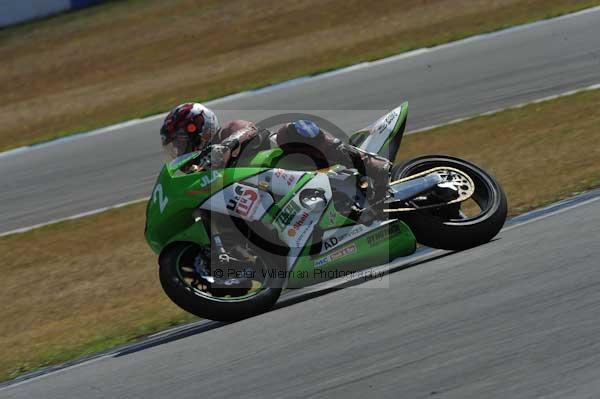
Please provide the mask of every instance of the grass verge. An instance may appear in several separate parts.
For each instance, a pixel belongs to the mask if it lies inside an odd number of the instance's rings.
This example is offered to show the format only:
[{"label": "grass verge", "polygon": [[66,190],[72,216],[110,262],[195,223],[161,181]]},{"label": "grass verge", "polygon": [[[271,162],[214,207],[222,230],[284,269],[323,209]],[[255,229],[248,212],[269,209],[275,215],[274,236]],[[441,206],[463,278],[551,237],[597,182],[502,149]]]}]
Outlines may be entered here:
[{"label": "grass verge", "polygon": [[256,0],[233,0],[225,2],[216,0],[128,0],[109,2],[103,5],[0,31],[0,57],[2,64],[0,79],[0,151],[163,111],[184,100],[205,100],[303,75],[312,74],[421,47],[444,43],[480,33],[572,12],[600,4],[600,0],[384,0],[367,4],[356,0],[283,0],[275,3]]},{"label": "grass verge", "polygon": [[[137,204],[89,217],[49,226],[25,233],[0,238],[0,253],[4,254],[0,272],[3,277],[0,283],[0,353],[0,380],[7,379],[29,370],[111,347],[172,325],[192,320],[191,316],[176,308],[160,290],[155,257],[143,240],[144,204]],[[507,192],[512,216],[519,213],[600,185],[600,114],[596,112],[600,103],[600,91],[591,91],[552,101],[475,119],[406,137],[399,153],[401,160],[424,154],[443,153],[466,158],[479,164],[495,174]]]}]

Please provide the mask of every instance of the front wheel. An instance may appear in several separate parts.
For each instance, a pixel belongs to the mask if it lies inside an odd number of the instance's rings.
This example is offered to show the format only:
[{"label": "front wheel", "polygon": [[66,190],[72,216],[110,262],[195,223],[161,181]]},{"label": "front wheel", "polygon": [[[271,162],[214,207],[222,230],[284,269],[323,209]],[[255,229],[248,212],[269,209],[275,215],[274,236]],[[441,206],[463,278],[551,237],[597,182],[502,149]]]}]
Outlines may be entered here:
[{"label": "front wheel", "polygon": [[[228,281],[234,280],[220,279],[225,282],[217,289],[210,285],[205,277],[198,273],[198,261],[203,258],[203,248],[195,244],[182,242],[173,244],[164,249],[159,258],[159,275],[161,284],[166,294],[173,302],[186,311],[203,318],[221,321],[233,321],[242,319],[262,313],[268,310],[274,305],[281,293],[284,282],[278,270],[274,269],[269,270],[264,263],[264,259],[256,256],[257,262],[261,262],[262,269],[256,269],[253,276],[248,275],[248,271],[244,272],[245,281],[249,282],[247,287],[227,289]],[[212,270],[213,274],[227,275],[227,271]]]},{"label": "front wheel", "polygon": [[[499,183],[488,173],[474,164],[458,158],[440,155],[431,155],[413,159],[395,167],[392,172],[392,180],[398,180],[436,167],[446,167],[458,169],[469,176],[474,184],[474,191],[468,203],[464,202],[403,213],[399,215],[411,228],[419,243],[430,247],[449,250],[461,250],[477,246],[488,242],[498,234],[505,222],[507,215],[507,199]],[[427,201],[427,197],[421,200]]]}]

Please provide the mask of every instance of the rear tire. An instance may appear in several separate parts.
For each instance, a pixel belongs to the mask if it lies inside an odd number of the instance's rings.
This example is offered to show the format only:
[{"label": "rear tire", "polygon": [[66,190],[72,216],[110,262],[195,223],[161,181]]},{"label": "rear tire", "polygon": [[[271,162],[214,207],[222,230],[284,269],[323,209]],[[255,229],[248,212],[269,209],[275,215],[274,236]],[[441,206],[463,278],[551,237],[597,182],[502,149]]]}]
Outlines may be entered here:
[{"label": "rear tire", "polygon": [[475,192],[472,197],[481,209],[481,213],[475,217],[463,218],[458,217],[459,206],[451,206],[421,210],[421,211],[401,213],[400,218],[407,223],[415,235],[419,243],[434,248],[449,250],[461,250],[471,248],[488,242],[495,237],[504,225],[507,214],[507,201],[506,196],[498,182],[489,174],[474,164],[458,158],[440,155],[431,155],[413,159],[395,167],[392,172],[392,180],[398,180],[434,167],[445,166],[458,169],[469,175],[475,184]]},{"label": "rear tire", "polygon": [[199,317],[219,321],[234,321],[250,317],[267,311],[275,304],[281,293],[282,280],[266,288],[252,296],[240,299],[228,299],[203,295],[182,280],[178,272],[179,262],[185,251],[199,251],[197,244],[181,242],[167,246],[159,256],[159,277],[163,289],[169,298],[182,309]]}]

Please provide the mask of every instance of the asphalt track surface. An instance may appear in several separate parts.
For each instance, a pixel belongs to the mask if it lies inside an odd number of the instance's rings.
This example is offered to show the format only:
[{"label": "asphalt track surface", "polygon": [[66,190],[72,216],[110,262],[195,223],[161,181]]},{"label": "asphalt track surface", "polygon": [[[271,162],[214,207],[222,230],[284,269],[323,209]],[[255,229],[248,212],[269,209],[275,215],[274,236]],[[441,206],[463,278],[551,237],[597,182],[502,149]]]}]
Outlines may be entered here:
[{"label": "asphalt track surface", "polygon": [[[443,46],[432,51],[423,51],[357,67],[343,72],[326,74],[316,79],[307,79],[215,102],[214,106],[223,119],[240,118],[260,119],[283,111],[307,110],[330,119],[344,129],[357,129],[369,123],[382,112],[407,99],[411,104],[408,129],[412,130],[533,100],[600,83],[600,8],[574,17],[561,18]],[[163,159],[158,138],[159,117],[114,128],[109,132],[37,147],[18,153],[0,155],[0,233],[78,214],[148,196]],[[345,113],[338,110],[360,110]]]},{"label": "asphalt track surface", "polygon": [[429,398],[597,398],[600,391],[600,323],[600,268],[600,190],[594,195],[579,203],[528,219],[505,228],[494,242],[467,251],[445,254],[430,261],[390,274],[387,281],[375,280],[289,305],[256,317],[232,324],[218,324],[207,331],[143,348],[126,350],[66,369],[0,389],[2,399],[125,398],[212,398],[251,397],[270,398],[324,397]]}]

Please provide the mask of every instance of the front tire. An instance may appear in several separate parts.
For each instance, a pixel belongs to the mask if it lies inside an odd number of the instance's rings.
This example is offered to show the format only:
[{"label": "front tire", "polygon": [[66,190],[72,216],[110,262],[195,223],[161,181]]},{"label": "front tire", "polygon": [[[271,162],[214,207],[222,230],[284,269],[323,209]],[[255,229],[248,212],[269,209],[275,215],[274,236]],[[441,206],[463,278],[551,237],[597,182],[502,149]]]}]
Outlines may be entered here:
[{"label": "front tire", "polygon": [[173,244],[164,249],[159,258],[159,275],[161,284],[168,297],[182,309],[199,317],[219,321],[234,321],[250,317],[267,311],[275,304],[281,293],[282,280],[272,286],[266,287],[253,295],[239,298],[227,298],[204,295],[198,290],[187,284],[181,276],[181,262],[188,262],[201,250],[197,244],[180,242]]},{"label": "front tire", "polygon": [[480,208],[480,213],[472,217],[461,216],[460,204],[411,212],[402,213],[399,217],[409,225],[416,237],[418,242],[429,247],[448,250],[461,250],[471,248],[488,242],[495,237],[504,225],[507,215],[507,201],[506,196],[498,182],[488,173],[474,164],[458,158],[440,155],[434,155],[415,158],[395,167],[392,172],[393,181],[436,167],[444,166],[455,168],[469,175],[475,184],[475,191],[472,198]]}]

